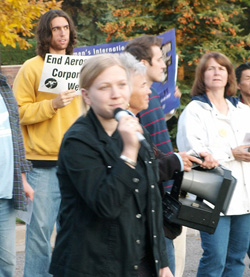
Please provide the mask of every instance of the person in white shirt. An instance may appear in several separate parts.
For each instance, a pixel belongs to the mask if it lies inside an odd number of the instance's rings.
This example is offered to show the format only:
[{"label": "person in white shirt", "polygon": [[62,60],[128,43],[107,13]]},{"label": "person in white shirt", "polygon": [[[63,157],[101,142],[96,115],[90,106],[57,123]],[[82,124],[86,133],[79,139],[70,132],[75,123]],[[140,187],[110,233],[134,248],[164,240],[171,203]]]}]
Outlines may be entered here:
[{"label": "person in white shirt", "polygon": [[[221,216],[218,225],[214,234],[209,234],[205,232],[201,232],[201,245],[204,251],[200,261],[197,276],[216,277],[242,276],[244,271],[244,259],[249,246],[250,237],[250,154],[247,150],[250,146],[243,144],[245,134],[250,132],[250,127],[247,118],[250,118],[250,108],[240,102],[236,96],[236,79],[232,64],[226,56],[217,52],[213,52],[203,55],[197,67],[195,78],[191,93],[193,97],[191,103],[188,104],[179,118],[177,136],[177,145],[180,151],[188,151],[195,155],[201,152],[206,152],[210,154],[205,157],[204,164],[213,162],[214,159],[227,168],[232,171],[232,175],[238,180],[227,212],[225,216]],[[206,186],[205,180],[203,185]]]}]

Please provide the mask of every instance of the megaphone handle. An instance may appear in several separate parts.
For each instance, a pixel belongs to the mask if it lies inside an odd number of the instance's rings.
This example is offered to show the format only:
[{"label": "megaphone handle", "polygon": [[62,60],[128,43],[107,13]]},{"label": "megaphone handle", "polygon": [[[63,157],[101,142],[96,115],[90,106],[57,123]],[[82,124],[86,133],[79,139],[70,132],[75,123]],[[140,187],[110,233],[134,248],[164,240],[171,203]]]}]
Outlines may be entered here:
[{"label": "megaphone handle", "polygon": [[182,171],[183,172],[177,171],[175,171],[174,174],[174,183],[171,191],[171,195],[174,199],[178,200],[179,198],[183,176],[184,172]]}]

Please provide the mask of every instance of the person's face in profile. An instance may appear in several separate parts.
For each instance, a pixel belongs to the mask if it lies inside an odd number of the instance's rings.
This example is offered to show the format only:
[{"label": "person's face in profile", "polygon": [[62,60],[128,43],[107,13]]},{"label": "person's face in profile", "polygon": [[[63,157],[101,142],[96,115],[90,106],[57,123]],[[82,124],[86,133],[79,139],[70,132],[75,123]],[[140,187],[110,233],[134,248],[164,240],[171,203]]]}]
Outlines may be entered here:
[{"label": "person's face in profile", "polygon": [[148,107],[149,100],[149,96],[151,93],[151,91],[147,83],[146,76],[141,74],[138,74],[132,77],[132,91],[130,100],[129,105],[130,103],[130,110],[135,114],[136,114],[142,110],[147,109]]},{"label": "person's face in profile", "polygon": [[164,70],[166,67],[166,65],[163,60],[162,50],[157,46],[152,46],[152,53],[151,66],[146,60],[145,64],[147,67],[147,78],[149,82],[162,82],[164,77]]}]

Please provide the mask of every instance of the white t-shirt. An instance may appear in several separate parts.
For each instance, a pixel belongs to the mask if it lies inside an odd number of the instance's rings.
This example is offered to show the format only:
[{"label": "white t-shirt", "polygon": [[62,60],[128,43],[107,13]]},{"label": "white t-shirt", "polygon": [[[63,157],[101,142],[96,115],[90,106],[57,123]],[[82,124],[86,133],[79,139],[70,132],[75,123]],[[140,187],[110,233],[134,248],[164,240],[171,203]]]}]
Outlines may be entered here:
[{"label": "white t-shirt", "polygon": [[0,93],[0,199],[2,198],[7,199],[11,199],[13,194],[12,192],[13,190],[14,168],[13,146],[11,129],[9,119],[9,114],[4,101]]}]

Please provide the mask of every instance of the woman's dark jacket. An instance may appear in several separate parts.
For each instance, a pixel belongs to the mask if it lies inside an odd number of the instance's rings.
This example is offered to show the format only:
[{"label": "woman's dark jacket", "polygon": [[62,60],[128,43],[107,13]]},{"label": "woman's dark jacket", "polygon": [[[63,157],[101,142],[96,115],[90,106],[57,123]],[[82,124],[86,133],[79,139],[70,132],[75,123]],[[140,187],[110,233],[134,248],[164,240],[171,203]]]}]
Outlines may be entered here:
[{"label": "woman's dark jacket", "polygon": [[[138,266],[140,262],[139,250],[142,228],[144,228],[139,197],[140,192],[139,188],[141,180],[147,179],[147,220],[151,247],[154,257],[156,272],[161,268],[168,266],[164,237],[161,197],[157,184],[158,161],[150,158],[148,152],[141,147],[138,157],[143,162],[145,174],[143,176],[129,166],[119,158],[123,147],[121,138],[117,130],[109,138],[91,108],[85,118],[81,117],[73,124],[64,137],[59,154],[58,167],[58,175],[62,199],[60,210],[60,229],[58,234],[50,268],[50,273],[64,277],[96,276],[129,277],[138,276]],[[147,140],[151,142],[147,134],[145,134]]]}]

